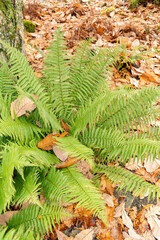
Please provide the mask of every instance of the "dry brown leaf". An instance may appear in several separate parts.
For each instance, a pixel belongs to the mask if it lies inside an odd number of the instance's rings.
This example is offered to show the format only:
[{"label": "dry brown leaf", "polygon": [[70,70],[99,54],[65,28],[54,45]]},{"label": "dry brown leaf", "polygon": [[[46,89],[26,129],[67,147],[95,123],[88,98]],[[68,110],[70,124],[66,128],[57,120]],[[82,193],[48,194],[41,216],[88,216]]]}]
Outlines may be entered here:
[{"label": "dry brown leaf", "polygon": [[156,237],[158,239],[160,239],[160,221],[156,215],[152,215],[148,217],[147,218],[148,222],[150,226],[152,232],[155,238]]},{"label": "dry brown leaf", "polygon": [[54,144],[52,147],[52,149],[54,153],[57,157],[58,158],[62,161],[65,162],[63,161],[67,160],[68,156],[69,156],[67,152],[63,150],[56,146],[58,145]]},{"label": "dry brown leaf", "polygon": [[81,160],[83,161],[79,161],[78,159],[76,166],[80,171],[81,173],[82,171],[83,175],[89,179],[93,179],[94,175],[91,173],[91,169],[92,169],[91,165],[85,161]]},{"label": "dry brown leaf", "polygon": [[102,229],[102,231],[101,232],[97,234],[97,238],[101,240],[115,240],[115,238],[111,237],[111,233],[110,230]]},{"label": "dry brown leaf", "polygon": [[133,224],[130,218],[127,214],[125,210],[125,203],[124,201],[117,207],[116,208],[114,213],[114,217],[121,217],[122,215],[122,220],[124,225],[126,225],[129,229],[132,228],[133,228]]},{"label": "dry brown leaf", "polygon": [[132,221],[127,214],[124,208],[122,210],[122,218],[124,225],[125,225],[130,229],[134,228],[133,227],[133,222]]},{"label": "dry brown leaf", "polygon": [[154,72],[155,74],[160,76],[160,69],[156,69],[158,68],[154,69]]},{"label": "dry brown leaf", "polygon": [[133,158],[129,161],[130,162],[125,164],[125,168],[126,168],[133,171],[133,170],[138,169],[144,166],[139,162],[141,161],[137,161],[137,157],[134,162],[134,159]]},{"label": "dry brown leaf", "polygon": [[133,75],[134,77],[142,75],[144,72],[145,71],[140,68],[136,68],[132,66],[131,73],[132,73],[132,77]]},{"label": "dry brown leaf", "polygon": [[43,139],[38,143],[37,147],[44,150],[52,150],[53,145],[57,142],[54,138],[53,140],[53,133],[49,134]]},{"label": "dry brown leaf", "polygon": [[133,222],[134,221],[135,221],[137,214],[137,207],[135,206],[131,208],[129,212],[129,216]]},{"label": "dry brown leaf", "polygon": [[121,217],[122,215],[122,209],[123,209],[125,205],[125,201],[123,201],[120,205],[116,207],[114,214],[114,217]]},{"label": "dry brown leaf", "polygon": [[134,78],[130,78],[130,83],[136,87],[138,88],[139,86],[139,80],[138,80]]},{"label": "dry brown leaf", "polygon": [[149,71],[147,71],[141,74],[143,75],[140,75],[140,79],[143,80],[150,82],[156,83],[160,84],[160,79],[157,75],[152,72],[148,70]]},{"label": "dry brown leaf", "polygon": [[155,240],[155,239],[151,231],[146,231],[143,235],[144,239],[147,240]]},{"label": "dry brown leaf", "polygon": [[134,48],[139,46],[140,45],[140,41],[137,39],[135,39],[132,43],[131,47]]},{"label": "dry brown leaf", "polygon": [[81,239],[86,240],[93,240],[93,236],[96,231],[96,228],[90,228],[92,229],[87,229],[82,231],[78,234],[76,236],[74,239],[75,240],[83,240]]},{"label": "dry brown leaf", "polygon": [[144,206],[142,210],[138,213],[136,218],[134,222],[134,229],[139,233],[143,233],[143,234],[150,229],[149,228],[148,222],[145,216],[147,212],[147,211],[150,207],[151,205],[149,204],[145,206]]},{"label": "dry brown leaf", "polygon": [[60,134],[55,134],[53,133],[49,134],[43,139],[38,143],[37,147],[44,150],[52,150],[53,145],[58,142],[56,139],[53,139],[53,135],[55,137],[63,137],[69,132],[64,132]]},{"label": "dry brown leaf", "polygon": [[142,236],[136,233],[136,231],[132,228],[131,227],[128,231],[129,235],[130,236],[132,240],[144,240],[146,239]]},{"label": "dry brown leaf", "polygon": [[114,196],[112,196],[106,193],[103,193],[102,196],[104,199],[106,203],[109,207],[114,207],[114,202],[113,199],[114,201]]},{"label": "dry brown leaf", "polygon": [[151,159],[145,160],[144,165],[144,169],[145,167],[146,171],[150,173],[153,172],[160,167],[160,160],[156,158],[154,161],[149,160]]},{"label": "dry brown leaf", "polygon": [[113,239],[123,240],[122,231],[122,223],[118,220],[120,219],[116,220],[118,219],[113,219],[113,221],[109,224],[110,225],[106,227],[111,229],[110,230],[111,237],[113,237]]},{"label": "dry brown leaf", "polygon": [[[59,240],[71,240],[71,238],[70,238],[63,233],[63,232],[56,230],[57,235],[58,239]],[[72,239],[73,239],[73,238],[72,237]]]},{"label": "dry brown leaf", "polygon": [[105,217],[108,223],[110,223],[113,219],[114,214],[115,206],[113,207],[106,206],[105,211]]},{"label": "dry brown leaf", "polygon": [[[12,119],[14,120],[14,115],[15,113],[16,117],[19,117],[27,113],[27,111],[31,112],[32,111],[36,108],[36,104],[29,98],[25,96],[21,100],[19,97],[11,103],[11,105],[10,110]],[[38,96],[32,94],[33,98],[36,100],[38,100]]]},{"label": "dry brown leaf", "polygon": [[115,186],[113,186],[113,184],[107,179],[103,176],[101,178],[101,186],[100,190],[104,192],[109,193],[111,195],[113,195],[113,191]]},{"label": "dry brown leaf", "polygon": [[149,209],[148,207],[147,212],[145,215],[145,217],[149,217],[149,216],[157,214],[158,215],[160,215],[160,206],[156,205],[149,205]]},{"label": "dry brown leaf", "polygon": [[0,215],[0,225],[2,225],[6,226],[6,222],[10,221],[9,220],[9,217],[10,219],[13,215],[14,214],[19,212],[17,211],[9,211],[5,212],[5,213]]},{"label": "dry brown leaf", "polygon": [[128,234],[128,232],[127,234],[124,230],[122,233],[124,238],[124,240],[134,240],[132,239],[131,238]]},{"label": "dry brown leaf", "polygon": [[57,169],[62,168],[68,167],[76,163],[77,161],[77,159],[73,157],[74,158],[68,157],[68,159],[66,161],[59,164],[56,164],[55,166]]}]

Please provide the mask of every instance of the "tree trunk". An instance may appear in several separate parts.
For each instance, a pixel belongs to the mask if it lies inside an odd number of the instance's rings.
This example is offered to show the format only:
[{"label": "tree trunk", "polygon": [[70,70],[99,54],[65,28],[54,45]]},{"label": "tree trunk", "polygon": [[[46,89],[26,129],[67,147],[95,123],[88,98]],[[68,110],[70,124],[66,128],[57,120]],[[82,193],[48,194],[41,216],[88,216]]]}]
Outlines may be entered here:
[{"label": "tree trunk", "polygon": [[[25,53],[24,40],[24,35],[23,16],[23,0],[0,0],[0,39],[10,43],[10,45],[15,47],[24,53]],[[2,47],[1,50],[1,57],[5,58],[5,52],[4,54]],[[3,52],[3,57],[2,55]]]}]

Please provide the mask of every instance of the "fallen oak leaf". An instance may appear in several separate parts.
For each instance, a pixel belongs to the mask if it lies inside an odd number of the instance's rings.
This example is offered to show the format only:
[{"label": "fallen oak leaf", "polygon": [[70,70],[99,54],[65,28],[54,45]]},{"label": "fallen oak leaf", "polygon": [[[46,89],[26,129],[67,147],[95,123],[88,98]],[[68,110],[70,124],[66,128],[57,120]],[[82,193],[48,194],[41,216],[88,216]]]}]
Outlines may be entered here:
[{"label": "fallen oak leaf", "polygon": [[160,221],[157,216],[158,215],[159,217],[160,213],[160,206],[157,206],[151,205],[149,209],[145,215],[145,217],[146,217],[149,224],[152,232],[155,238],[156,237],[158,239],[160,239]]},{"label": "fallen oak leaf", "polygon": [[57,169],[62,168],[68,167],[74,164],[78,161],[77,159],[73,157],[74,158],[68,157],[68,159],[66,161],[59,164],[55,164],[55,166]]},{"label": "fallen oak leaf", "polygon": [[157,217],[156,215],[152,215],[147,218],[147,219],[150,226],[152,232],[155,238],[156,237],[158,239],[160,239],[160,221]]},{"label": "fallen oak leaf", "polygon": [[[71,239],[71,238],[70,238],[64,234],[63,232],[56,230],[56,233],[58,238],[58,240],[68,240]],[[72,238],[72,239],[74,239]]]},{"label": "fallen oak leaf", "polygon": [[104,199],[104,200],[109,207],[114,207],[114,202],[113,199],[114,201],[114,196],[112,195],[106,194],[108,193],[103,193],[102,196]]},{"label": "fallen oak leaf", "polygon": [[48,134],[44,139],[43,139],[39,142],[38,143],[37,147],[44,150],[52,150],[53,145],[58,141],[55,139],[53,139],[53,133]]},{"label": "fallen oak leaf", "polygon": [[115,210],[114,217],[121,217],[122,215],[122,220],[124,225],[125,225],[130,229],[134,228],[133,227],[133,224],[130,218],[127,214],[125,210],[125,202],[123,201]]},{"label": "fallen oak leaf", "polygon": [[[36,108],[36,104],[29,98],[25,96],[21,99],[19,98],[21,97],[19,97],[11,103],[10,112],[11,112],[11,116],[13,120],[15,119],[14,116],[15,113],[16,117],[19,117],[27,113],[27,111],[31,112],[32,111]],[[38,96],[36,95],[31,94],[34,99],[37,100],[38,100]]]},{"label": "fallen oak leaf", "polygon": [[64,162],[65,161],[67,160],[68,156],[69,156],[67,152],[61,149],[55,144],[52,146],[52,149],[54,153],[60,160]]},{"label": "fallen oak leaf", "polygon": [[140,79],[143,80],[144,79],[146,81],[160,84],[160,80],[158,76],[152,72],[151,71],[147,71],[141,74],[143,75],[140,75]]},{"label": "fallen oak leaf", "polygon": [[54,143],[55,145],[58,141],[57,140],[53,138],[53,136],[56,137],[63,137],[68,134],[68,132],[64,132],[60,134],[55,134],[51,133],[49,134],[43,139],[39,142],[38,141],[37,147],[44,150],[52,150]]},{"label": "fallen oak leaf", "polygon": [[75,238],[73,239],[76,240],[93,240],[93,236],[96,232],[96,228],[89,228],[91,229],[86,229],[77,234]]},{"label": "fallen oak leaf", "polygon": [[146,239],[142,236],[136,233],[136,231],[132,228],[131,227],[128,231],[129,235],[130,236],[132,240],[144,240]]},{"label": "fallen oak leaf", "polygon": [[144,164],[144,168],[145,168],[147,172],[151,173],[157,170],[160,166],[160,161],[157,157],[153,162],[152,159],[145,159]]}]

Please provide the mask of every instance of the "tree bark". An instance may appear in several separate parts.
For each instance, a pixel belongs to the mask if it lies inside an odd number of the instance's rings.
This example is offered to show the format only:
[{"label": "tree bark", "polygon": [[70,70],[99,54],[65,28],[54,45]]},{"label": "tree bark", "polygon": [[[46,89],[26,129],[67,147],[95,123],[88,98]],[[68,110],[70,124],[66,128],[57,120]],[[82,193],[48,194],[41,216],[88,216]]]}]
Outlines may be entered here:
[{"label": "tree bark", "polygon": [[[15,47],[24,53],[25,53],[24,36],[23,16],[23,0],[0,0],[0,39],[9,43],[10,43],[11,46]],[[1,56],[2,58],[2,53],[5,54],[3,51],[2,47],[1,50]]]}]

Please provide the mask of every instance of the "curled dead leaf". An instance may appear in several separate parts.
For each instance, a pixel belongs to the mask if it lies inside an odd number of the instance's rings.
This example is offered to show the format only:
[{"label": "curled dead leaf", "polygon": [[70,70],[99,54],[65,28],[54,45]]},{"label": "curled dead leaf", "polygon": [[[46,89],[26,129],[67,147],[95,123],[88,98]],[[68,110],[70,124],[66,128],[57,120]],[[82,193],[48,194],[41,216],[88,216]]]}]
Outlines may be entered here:
[{"label": "curled dead leaf", "polygon": [[[19,97],[11,103],[11,105],[10,110],[12,119],[14,120],[14,114],[18,117],[19,117],[27,113],[27,111],[31,112],[32,111],[36,108],[36,104],[29,98],[25,96],[21,99],[19,98],[21,97]],[[38,96],[36,95],[31,94],[35,100],[38,100]]]},{"label": "curled dead leaf", "polygon": [[146,81],[160,84],[160,80],[158,76],[154,73],[150,71],[147,71],[143,73],[142,74],[140,77],[141,80],[145,79],[144,80]]},{"label": "curled dead leaf", "polygon": [[67,152],[61,149],[55,144],[52,146],[52,149],[54,153],[60,160],[64,162],[66,159],[67,161],[68,156],[69,156]]},{"label": "curled dead leaf", "polygon": [[160,160],[156,158],[154,161],[153,161],[149,159],[147,160],[146,158],[144,164],[144,169],[145,167],[146,171],[150,173],[155,171],[156,170],[160,167]]},{"label": "curled dead leaf", "polygon": [[57,230],[56,230],[56,235],[57,233],[58,240],[68,240],[71,239],[62,232]]},{"label": "curled dead leaf", "polygon": [[52,137],[63,137],[69,132],[64,132],[60,134],[49,133],[51,134],[49,134],[43,139],[38,143],[37,147],[44,150],[52,150],[53,145],[58,142],[57,140]]},{"label": "curled dead leaf", "polygon": [[109,207],[114,207],[114,202],[113,199],[114,201],[114,197],[112,194],[112,196],[106,193],[103,193],[102,195],[106,203]]},{"label": "curled dead leaf", "polygon": [[93,240],[93,236],[96,231],[96,228],[89,228],[91,229],[87,229],[82,231],[78,234],[76,236],[74,240],[83,240],[81,239],[86,240]]},{"label": "curled dead leaf", "polygon": [[115,209],[114,216],[115,217],[121,217],[122,215],[122,219],[125,226],[126,225],[129,229],[133,228],[133,224],[131,220],[127,214],[125,210],[125,203],[124,201]]},{"label": "curled dead leaf", "polygon": [[57,169],[62,168],[68,167],[76,163],[77,161],[77,159],[75,158],[68,157],[68,159],[66,161],[59,164],[56,164],[55,166]]},{"label": "curled dead leaf", "polygon": [[43,139],[38,143],[37,147],[44,150],[52,150],[53,145],[57,142],[54,138],[53,140],[53,134],[51,133],[49,134]]}]

